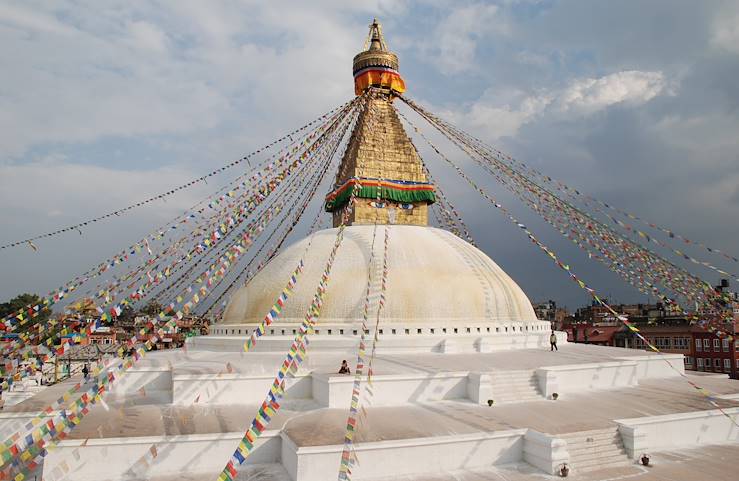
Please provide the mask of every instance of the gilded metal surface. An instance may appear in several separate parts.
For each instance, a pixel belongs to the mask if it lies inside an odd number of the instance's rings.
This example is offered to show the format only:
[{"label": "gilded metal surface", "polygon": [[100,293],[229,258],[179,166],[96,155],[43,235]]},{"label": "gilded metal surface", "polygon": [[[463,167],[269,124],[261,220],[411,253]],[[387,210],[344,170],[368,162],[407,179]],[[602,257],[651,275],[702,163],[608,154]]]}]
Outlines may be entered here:
[{"label": "gilded metal surface", "polygon": [[382,28],[378,21],[374,19],[372,24],[370,24],[368,37],[365,43],[365,51],[361,52],[354,57],[353,64],[353,73],[355,74],[360,70],[365,68],[374,66],[391,68],[397,71],[399,68],[399,64],[397,55],[389,51],[382,35]]},{"label": "gilded metal surface", "polygon": [[[392,105],[392,95],[375,91],[370,99],[368,107],[360,116],[337,174],[336,185],[340,185],[353,177],[358,177],[418,182],[428,182],[420,157],[408,137]],[[381,224],[418,225],[428,225],[428,205],[424,202],[413,203],[411,209],[407,204],[402,206],[394,202],[384,201],[379,209],[372,199],[356,199],[355,209],[349,224],[370,224],[376,221]],[[341,214],[334,213],[334,226],[338,226]]]},{"label": "gilded metal surface", "polygon": [[395,70],[399,70],[399,64],[397,55],[391,52],[381,51],[365,51],[355,55],[353,63],[353,72],[355,75],[358,71],[368,67],[378,66],[391,68]]}]

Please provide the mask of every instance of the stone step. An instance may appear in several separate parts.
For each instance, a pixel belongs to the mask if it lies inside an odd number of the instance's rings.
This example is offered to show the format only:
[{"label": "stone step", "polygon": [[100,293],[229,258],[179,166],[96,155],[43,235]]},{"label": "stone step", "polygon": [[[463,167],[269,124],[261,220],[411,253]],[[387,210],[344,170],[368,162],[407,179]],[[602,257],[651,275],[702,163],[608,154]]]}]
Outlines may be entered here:
[{"label": "stone step", "polygon": [[536,381],[532,380],[499,380],[491,379],[490,384],[492,385],[511,386],[509,385],[524,386],[537,386],[540,384]]},{"label": "stone step", "polygon": [[490,386],[501,390],[512,389],[516,389],[525,390],[529,389],[538,390],[538,385],[529,383],[491,383]]},{"label": "stone step", "polygon": [[603,435],[592,435],[587,437],[569,438],[563,438],[570,446],[574,445],[601,444],[610,444],[618,442],[621,440],[620,435],[616,434],[605,434]]},{"label": "stone step", "polygon": [[606,430],[582,432],[559,434],[555,436],[568,441],[585,441],[589,439],[596,440],[611,439],[620,438],[620,434],[616,429],[605,431]]},{"label": "stone step", "polygon": [[529,399],[538,399],[544,397],[537,393],[533,393],[521,394],[520,393],[514,394],[500,394],[496,395],[494,392],[493,397],[494,400],[506,400]]},{"label": "stone step", "polygon": [[493,394],[496,394],[500,396],[519,394],[534,394],[539,395],[539,389],[527,388],[503,387],[497,387],[493,386],[492,388]]},{"label": "stone step", "polygon": [[505,398],[493,398],[496,404],[506,404],[526,402],[544,400],[543,396],[529,396],[525,397]]},{"label": "stone step", "polygon": [[538,381],[533,379],[501,379],[491,378],[491,384],[509,384],[534,385],[538,385]]},{"label": "stone step", "polygon": [[582,472],[603,469],[603,468],[630,464],[633,462],[626,455],[618,454],[619,455],[597,457],[587,460],[571,460],[570,464],[574,471],[578,471]]},{"label": "stone step", "polygon": [[610,452],[615,453],[625,451],[625,447],[621,444],[610,444],[606,445],[591,445],[587,446],[583,445],[575,445],[577,446],[568,445],[568,451],[571,457],[583,455],[591,455]]},{"label": "stone step", "polygon": [[503,373],[489,372],[488,374],[491,378],[502,379],[535,379],[537,378],[536,374],[526,373]]},{"label": "stone step", "polygon": [[489,385],[501,388],[514,387],[525,387],[538,388],[538,383],[525,381],[517,382],[519,381],[508,382],[510,381],[491,381]]},{"label": "stone step", "polygon": [[582,446],[590,446],[614,444],[621,444],[621,436],[615,435],[601,435],[599,436],[590,436],[586,438],[574,438],[564,439],[567,443],[567,445],[574,448]]},{"label": "stone step", "polygon": [[609,446],[596,446],[585,448],[579,448],[573,449],[568,445],[568,450],[571,460],[574,459],[586,458],[594,456],[608,455],[612,454],[614,455],[619,454],[626,455],[627,451],[623,446],[607,445]]}]

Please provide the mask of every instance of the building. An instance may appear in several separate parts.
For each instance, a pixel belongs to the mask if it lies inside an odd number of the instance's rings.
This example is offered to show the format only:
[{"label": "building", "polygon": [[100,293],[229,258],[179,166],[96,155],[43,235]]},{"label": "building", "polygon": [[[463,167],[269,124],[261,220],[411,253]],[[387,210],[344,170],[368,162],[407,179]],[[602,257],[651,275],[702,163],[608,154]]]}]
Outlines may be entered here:
[{"label": "building", "polygon": [[700,371],[722,373],[728,374],[733,379],[739,379],[739,341],[736,340],[736,323],[734,329],[735,333],[734,340],[730,339],[726,336],[720,336],[701,328],[696,328],[692,330],[692,351],[690,356],[693,363],[693,369]]},{"label": "building", "polygon": [[549,321],[552,325],[553,328],[561,330],[564,323],[570,316],[570,314],[566,307],[558,307],[555,300],[546,301],[532,304],[538,319]]},{"label": "building", "polygon": [[[501,479],[510,468],[517,480],[537,480],[560,473],[565,464],[584,481],[603,478],[588,473],[605,467],[636,481],[647,473],[633,464],[644,453],[697,449],[712,462],[721,459],[706,445],[739,442],[730,420],[715,411],[716,404],[732,415],[739,413],[739,402],[728,398],[709,402],[684,380],[682,354],[659,355],[601,345],[568,343],[564,332],[557,332],[559,351],[549,352],[550,321],[539,319],[523,289],[490,256],[449,232],[428,226],[428,206],[435,201],[434,189],[393,104],[404,89],[396,55],[389,51],[375,20],[364,50],[354,58],[355,88],[363,100],[326,206],[338,228],[321,230],[283,250],[232,296],[221,321],[208,327],[210,335],[187,338],[186,348],[152,352],[139,362],[46,458],[43,467],[44,478],[84,481],[144,479],[217,479],[242,479],[310,481],[345,479],[350,469],[355,479]],[[723,380],[708,378],[711,388],[725,393],[739,392]],[[341,208],[352,197],[347,192],[358,193],[357,208],[345,218]],[[597,326],[588,335],[597,340],[615,326]],[[337,373],[344,360],[350,361],[354,376]],[[285,284],[298,272],[287,297]],[[660,463],[647,475],[660,476]]]}]

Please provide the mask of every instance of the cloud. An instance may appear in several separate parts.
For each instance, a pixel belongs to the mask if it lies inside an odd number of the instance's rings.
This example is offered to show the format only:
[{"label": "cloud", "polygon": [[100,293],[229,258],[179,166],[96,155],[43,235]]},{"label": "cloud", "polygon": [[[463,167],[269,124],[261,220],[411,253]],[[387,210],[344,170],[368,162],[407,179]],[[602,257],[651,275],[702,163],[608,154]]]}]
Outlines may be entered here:
[{"label": "cloud", "polygon": [[562,92],[558,96],[557,102],[561,111],[574,111],[584,114],[595,112],[616,104],[625,103],[635,105],[639,105],[647,102],[662,92],[666,86],[663,72],[622,71],[595,79],[591,78],[577,80],[573,82]]},{"label": "cloud", "polygon": [[[737,10],[730,3],[664,0],[642,3],[571,1],[394,0],[289,2],[174,1],[150,2],[71,0],[28,2],[7,0],[0,5],[0,56],[4,68],[0,96],[0,188],[5,189],[0,214],[5,239],[14,240],[113,209],[241,156],[353,97],[350,61],[362,45],[371,19],[376,16],[383,24],[390,46],[397,50],[410,95],[451,121],[548,173],[618,205],[731,251],[739,232],[734,222],[739,177],[738,112]],[[37,253],[16,250],[0,257],[5,275],[0,292],[37,291],[59,284],[155,225],[182,205],[175,199],[86,231],[86,235],[45,242]],[[570,284],[540,281],[541,265],[520,243],[515,231],[507,238],[489,225],[494,215],[481,209],[473,194],[460,187],[458,204],[484,250],[495,253],[528,292],[558,299],[585,301]],[[595,285],[621,292],[612,279],[595,276]],[[448,189],[458,179],[435,172],[439,184]],[[551,239],[553,249],[567,249],[568,243]]]},{"label": "cloud", "polygon": [[529,95],[519,90],[495,93],[488,91],[463,112],[449,112],[451,116],[479,131],[483,131],[492,139],[514,136],[523,125],[545,116],[569,120],[585,117],[615,105],[623,104],[631,106],[640,106],[666,91],[666,82],[662,72],[632,71],[615,72],[599,78],[574,79],[566,86],[559,89],[545,90]]},{"label": "cloud", "polygon": [[727,11],[722,11],[714,20],[711,38],[712,44],[717,47],[739,55],[739,8],[735,7],[732,9],[727,9]]},{"label": "cloud", "polygon": [[505,24],[497,17],[498,9],[496,5],[474,4],[455,9],[440,22],[435,31],[424,43],[422,50],[426,50],[434,59],[435,66],[447,74],[455,74],[471,70],[476,68],[475,56],[478,42],[491,32],[496,32],[500,33],[505,31]]}]

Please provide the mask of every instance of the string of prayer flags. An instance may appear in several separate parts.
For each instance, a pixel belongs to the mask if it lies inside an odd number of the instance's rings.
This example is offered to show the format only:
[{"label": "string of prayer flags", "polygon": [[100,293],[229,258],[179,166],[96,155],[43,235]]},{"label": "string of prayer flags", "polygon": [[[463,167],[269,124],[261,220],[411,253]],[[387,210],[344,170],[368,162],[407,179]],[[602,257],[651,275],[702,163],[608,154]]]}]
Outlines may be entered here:
[{"label": "string of prayer flags", "polygon": [[312,125],[325,119],[337,111],[343,110],[348,105],[352,104],[355,101],[349,101],[314,120],[245,156],[235,160],[198,178],[174,188],[166,192],[148,198],[144,200],[117,210],[79,223],[71,226],[22,240],[0,245],[0,249],[5,249],[28,243],[32,245],[32,241],[53,236],[75,230],[79,230],[83,227],[96,222],[115,216],[117,216],[131,210],[163,198],[202,182],[207,182],[208,178],[215,176],[244,162],[248,162],[251,157],[260,153],[279,143],[292,138],[291,136],[300,132]]},{"label": "string of prayer flags", "polygon": [[231,457],[226,464],[219,476],[217,481],[233,481],[237,476],[236,467],[244,463],[254,447],[254,443],[264,431],[272,418],[280,408],[279,402],[283,397],[285,389],[285,378],[292,376],[296,369],[303,361],[308,343],[308,336],[312,331],[320,315],[323,299],[329,282],[331,270],[338,250],[343,241],[345,228],[355,202],[355,193],[358,189],[359,181],[352,190],[350,198],[343,210],[341,220],[332,249],[312,301],[307,309],[304,320],[297,332],[289,350],[269,390],[265,399]]},{"label": "string of prayer flags", "polygon": [[[445,156],[424,136],[412,122],[400,112],[396,111],[407,123],[413,127],[452,168],[475,190],[484,198],[504,214],[506,218],[524,232],[531,242],[550,257],[558,267],[564,271],[575,283],[586,291],[593,299],[597,303],[606,309],[640,338],[655,352],[661,355],[661,351],[646,340],[636,327],[628,321],[627,317],[618,313],[589,286],[573,272],[569,265],[562,262],[554,252],[536,238],[532,232],[509,211],[484,190],[477,185],[460,167]],[[695,389],[708,398],[709,402],[731,421],[735,426],[739,427],[735,419],[718,406],[705,388]],[[669,360],[660,356],[668,365],[695,387],[695,383],[688,379],[685,373],[675,368]]]}]

